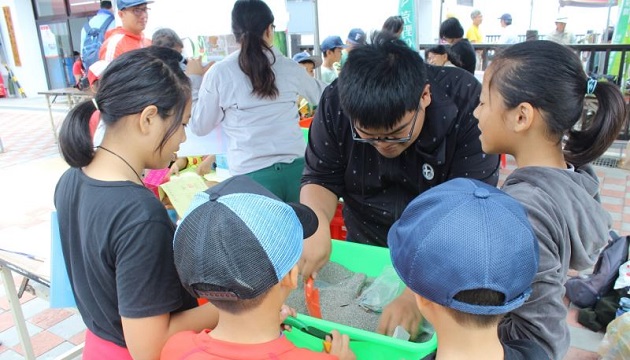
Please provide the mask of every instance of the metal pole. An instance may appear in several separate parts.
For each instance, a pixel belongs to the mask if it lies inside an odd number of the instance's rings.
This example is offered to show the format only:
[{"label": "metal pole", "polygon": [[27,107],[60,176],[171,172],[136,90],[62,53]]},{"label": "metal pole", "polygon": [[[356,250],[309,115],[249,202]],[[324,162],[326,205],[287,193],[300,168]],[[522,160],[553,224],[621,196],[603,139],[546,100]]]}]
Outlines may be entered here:
[{"label": "metal pole", "polygon": [[610,21],[611,11],[612,5],[613,7],[614,0],[610,0],[608,6],[607,20],[606,25],[606,29],[604,33],[604,37],[602,43],[606,43],[608,41],[609,33]]},{"label": "metal pole", "polygon": [[[321,52],[319,46],[320,43],[319,38],[319,25],[318,6],[318,2],[317,0],[313,0],[314,16],[315,22],[314,20],[315,25],[313,41],[314,43],[313,55],[320,56],[321,58]],[[321,80],[320,73],[320,68],[316,68],[316,77]]]},{"label": "metal pole", "polygon": [[529,26],[529,30],[532,30],[532,22],[533,16],[534,0],[531,0],[530,5],[530,13]]}]

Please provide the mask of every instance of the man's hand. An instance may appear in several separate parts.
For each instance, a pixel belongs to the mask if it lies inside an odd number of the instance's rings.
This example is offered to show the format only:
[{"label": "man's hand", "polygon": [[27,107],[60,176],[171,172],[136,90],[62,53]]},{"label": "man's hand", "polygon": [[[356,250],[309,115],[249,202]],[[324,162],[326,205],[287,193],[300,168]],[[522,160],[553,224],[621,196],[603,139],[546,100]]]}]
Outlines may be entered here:
[{"label": "man's hand", "polygon": [[317,231],[310,237],[304,241],[304,247],[301,259],[298,264],[303,277],[306,281],[311,275],[314,279],[319,271],[329,260],[332,246],[330,231],[330,222],[334,215],[338,202],[337,196],[329,190],[320,185],[312,184],[307,184],[302,187],[300,193],[300,202],[309,207],[315,212],[319,223]]},{"label": "man's hand", "polygon": [[326,341],[331,342],[331,345],[329,353],[332,355],[336,356],[341,360],[355,360],[356,356],[349,347],[349,339],[348,335],[342,335],[336,330],[331,331],[332,339],[330,336],[326,336]]},{"label": "man's hand", "polygon": [[392,335],[395,328],[399,325],[403,327],[411,335],[411,339],[413,339],[418,335],[420,322],[422,321],[422,316],[417,306],[412,292],[407,287],[402,294],[385,307],[382,313],[377,331],[378,333],[390,336]]},{"label": "man's hand", "polygon": [[308,279],[309,276],[316,277],[318,271],[328,262],[330,257],[332,244],[331,243],[330,229],[328,223],[318,215],[319,226],[316,232],[310,237],[304,241],[302,256],[299,263],[300,270],[304,279]]}]

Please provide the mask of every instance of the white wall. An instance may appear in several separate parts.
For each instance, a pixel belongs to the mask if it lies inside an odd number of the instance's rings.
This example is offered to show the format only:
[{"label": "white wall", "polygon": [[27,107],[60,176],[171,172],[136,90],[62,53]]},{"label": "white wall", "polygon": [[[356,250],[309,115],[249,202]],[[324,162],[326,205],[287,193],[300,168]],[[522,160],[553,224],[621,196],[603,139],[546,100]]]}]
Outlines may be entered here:
[{"label": "white wall", "polygon": [[[43,91],[48,90],[43,62],[31,2],[27,0],[0,0],[0,8],[6,6],[10,7],[14,31],[19,55],[21,62],[21,66],[15,65],[8,35],[7,25],[4,19],[4,15],[0,13],[0,25],[2,28],[2,43],[8,57],[7,62],[14,73],[27,96],[36,96],[38,91]],[[2,67],[2,73],[6,74],[6,70]]]}]

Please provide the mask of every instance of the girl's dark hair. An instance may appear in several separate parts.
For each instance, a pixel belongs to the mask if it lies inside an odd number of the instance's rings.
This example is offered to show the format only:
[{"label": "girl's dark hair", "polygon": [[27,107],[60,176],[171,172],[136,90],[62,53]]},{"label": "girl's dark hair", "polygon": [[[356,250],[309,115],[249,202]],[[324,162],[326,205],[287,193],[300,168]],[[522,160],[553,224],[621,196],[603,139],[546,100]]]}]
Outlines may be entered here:
[{"label": "girl's dark hair", "polygon": [[157,107],[159,115],[164,119],[174,115],[172,122],[155,151],[160,151],[182,123],[184,110],[191,97],[191,86],[188,78],[179,66],[180,53],[168,48],[151,46],[146,48],[126,52],[110,63],[100,78],[98,91],[92,100],[84,101],[69,112],[60,128],[59,141],[60,149],[65,161],[72,167],[86,167],[94,157],[94,148],[89,129],[89,119],[96,109],[95,103],[97,104],[101,119],[107,125],[113,124],[126,116],[141,113],[146,107],[153,105]]},{"label": "girl's dark hair", "polygon": [[435,46],[430,48],[425,52],[430,53],[432,53],[440,55],[448,54],[446,46],[442,45],[437,45]]},{"label": "girl's dark hair", "polygon": [[397,34],[402,31],[402,29],[404,25],[404,21],[402,17],[403,16],[396,15],[398,16],[391,16],[387,18],[383,25],[382,30],[391,32],[393,34]]},{"label": "girl's dark hair", "polygon": [[464,34],[464,30],[461,24],[457,18],[449,18],[441,23],[439,33],[440,38],[445,39],[449,38],[450,39],[458,39],[463,38]]},{"label": "girl's dark hair", "polygon": [[433,47],[432,47],[427,50],[426,49],[426,54],[432,53],[440,55],[447,55],[447,60],[451,62],[454,65],[458,67],[463,67],[462,64],[460,57],[456,54],[455,54],[450,51],[450,47],[448,47],[444,45],[437,45]]},{"label": "girl's dark hair", "polygon": [[177,47],[183,48],[184,46],[183,42],[177,33],[173,30],[169,28],[162,28],[155,31],[152,37],[152,45],[166,47],[171,49],[175,49]]},{"label": "girl's dark hair", "polygon": [[239,56],[239,67],[248,77],[252,84],[254,94],[262,98],[269,98],[273,99],[278,96],[279,92],[275,82],[275,74],[272,67],[276,60],[270,46],[264,41],[263,37],[266,30],[274,21],[274,17],[270,9],[263,1],[257,0],[237,0],[232,11],[232,31],[236,39],[241,45],[241,50]]},{"label": "girl's dark hair", "polygon": [[[577,55],[568,47],[549,41],[533,41],[516,44],[505,49],[495,57],[491,66],[493,73],[489,83],[490,88],[496,87],[503,98],[506,108],[511,109],[524,102],[528,103],[539,110],[547,126],[549,136],[560,143],[566,135],[564,149],[565,160],[579,167],[596,159],[605,152],[618,135],[625,118],[625,105],[623,97],[619,89],[615,84],[607,82],[595,82],[588,78]],[[582,117],[585,97],[588,91],[589,79],[594,89],[593,94],[598,102],[598,110],[591,119],[582,119],[581,125],[575,126]]]}]

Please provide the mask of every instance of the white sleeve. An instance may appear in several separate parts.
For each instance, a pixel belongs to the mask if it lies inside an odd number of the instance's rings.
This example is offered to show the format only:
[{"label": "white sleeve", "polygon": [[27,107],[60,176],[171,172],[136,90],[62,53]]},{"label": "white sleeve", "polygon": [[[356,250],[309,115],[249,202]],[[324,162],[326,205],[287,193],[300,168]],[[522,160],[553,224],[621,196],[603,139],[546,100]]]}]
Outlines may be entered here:
[{"label": "white sleeve", "polygon": [[318,104],[320,100],[322,94],[327,85],[327,84],[318,79],[312,77],[305,71],[299,71],[298,74],[299,94],[308,100],[309,103],[314,104]]},{"label": "white sleeve", "polygon": [[196,102],[193,95],[193,110],[189,126],[193,133],[200,136],[210,133],[214,128],[218,126],[223,119],[225,114],[223,109],[220,105],[219,78],[215,75],[214,66],[205,74],[198,92]]}]

